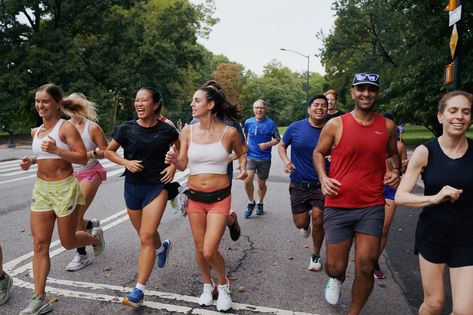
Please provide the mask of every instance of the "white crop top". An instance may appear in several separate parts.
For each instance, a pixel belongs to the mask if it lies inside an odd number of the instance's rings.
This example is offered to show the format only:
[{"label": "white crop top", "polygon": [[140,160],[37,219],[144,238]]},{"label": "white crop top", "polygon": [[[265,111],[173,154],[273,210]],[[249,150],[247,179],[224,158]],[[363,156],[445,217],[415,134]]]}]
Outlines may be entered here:
[{"label": "white crop top", "polygon": [[[90,136],[89,130],[90,126],[90,121],[86,119],[85,118],[84,128],[82,134],[81,132],[81,137],[84,143],[86,150],[86,152],[93,151],[97,148],[97,146],[92,140]],[[75,171],[79,171],[84,170],[97,164],[98,162],[99,161],[95,158],[88,160],[87,164],[85,165],[77,164],[73,164],[74,170]]]},{"label": "white crop top", "polygon": [[224,136],[229,126],[225,126],[221,139],[217,142],[206,144],[192,143],[192,135],[193,125],[191,125],[190,136],[190,142],[188,150],[188,166],[190,171],[190,175],[203,174],[203,173],[218,174],[226,174],[227,170],[229,153],[225,148],[222,142]]},{"label": "white crop top", "polygon": [[38,160],[43,159],[63,159],[59,155],[53,154],[41,150],[41,142],[49,140],[48,136],[56,140],[56,147],[66,150],[70,151],[70,147],[65,143],[60,140],[59,134],[59,130],[61,126],[65,119],[59,119],[57,123],[49,133],[42,138],[39,138],[38,135],[39,131],[43,128],[43,124],[38,128],[33,139],[32,146],[33,155],[34,154]]}]

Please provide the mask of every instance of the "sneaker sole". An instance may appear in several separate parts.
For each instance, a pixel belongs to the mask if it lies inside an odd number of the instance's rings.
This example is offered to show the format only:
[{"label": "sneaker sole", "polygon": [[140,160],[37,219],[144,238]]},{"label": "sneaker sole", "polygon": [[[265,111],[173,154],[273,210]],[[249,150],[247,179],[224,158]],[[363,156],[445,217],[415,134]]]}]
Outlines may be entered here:
[{"label": "sneaker sole", "polygon": [[98,236],[99,239],[101,244],[101,248],[99,249],[98,250],[97,246],[93,246],[94,256],[100,256],[103,252],[105,248],[105,241],[103,233],[103,230],[99,227],[98,227],[94,229],[101,229],[98,231],[101,231],[94,236]]},{"label": "sneaker sole", "polygon": [[143,305],[143,301],[137,302],[139,303],[134,303],[130,301],[126,298],[125,298],[122,300],[122,304],[128,306],[136,308],[141,307]]},{"label": "sneaker sole", "polygon": [[13,286],[13,280],[10,276],[6,275],[8,282],[7,281],[7,286],[6,291],[7,293],[5,297],[1,302],[0,300],[0,305],[2,305],[6,303],[9,299],[11,295],[11,291]]}]

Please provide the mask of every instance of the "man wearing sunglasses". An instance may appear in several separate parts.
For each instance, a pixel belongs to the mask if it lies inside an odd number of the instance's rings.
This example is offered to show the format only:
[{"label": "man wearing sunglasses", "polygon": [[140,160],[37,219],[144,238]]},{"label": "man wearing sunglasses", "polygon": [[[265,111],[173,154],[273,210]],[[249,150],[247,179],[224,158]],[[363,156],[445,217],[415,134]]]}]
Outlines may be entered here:
[{"label": "man wearing sunglasses", "polygon": [[[314,152],[314,162],[325,198],[324,225],[326,244],[326,270],[329,277],[324,294],[327,302],[334,305],[338,303],[341,295],[341,289],[345,276],[351,247],[354,239],[356,244],[355,252],[355,276],[352,289],[352,300],[348,314],[359,314],[371,293],[374,281],[373,274],[374,265],[379,251],[384,219],[384,198],[383,183],[396,188],[399,183],[401,165],[396,145],[396,125],[375,112],[374,104],[379,95],[379,75],[372,73],[359,73],[354,76],[351,92],[355,105],[354,111],[330,120],[323,129],[317,146]],[[394,169],[389,176],[385,176],[386,158],[393,157]],[[328,175],[325,169],[325,155],[331,154],[330,170]]]}]

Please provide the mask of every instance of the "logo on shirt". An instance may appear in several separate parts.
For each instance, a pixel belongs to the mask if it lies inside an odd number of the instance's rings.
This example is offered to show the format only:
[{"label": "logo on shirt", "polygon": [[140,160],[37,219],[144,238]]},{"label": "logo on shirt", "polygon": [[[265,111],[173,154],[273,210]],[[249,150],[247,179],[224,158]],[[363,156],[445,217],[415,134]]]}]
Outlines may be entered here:
[{"label": "logo on shirt", "polygon": [[383,135],[385,133],[380,131],[375,131],[374,130],[375,134],[379,135]]}]

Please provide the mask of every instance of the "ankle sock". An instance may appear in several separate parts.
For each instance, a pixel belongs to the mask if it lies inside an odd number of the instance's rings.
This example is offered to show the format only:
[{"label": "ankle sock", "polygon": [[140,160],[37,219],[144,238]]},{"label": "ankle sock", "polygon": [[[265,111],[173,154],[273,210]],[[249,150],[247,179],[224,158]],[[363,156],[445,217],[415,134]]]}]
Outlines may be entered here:
[{"label": "ankle sock", "polygon": [[164,252],[165,249],[163,245],[162,244],[160,248],[156,250],[157,253],[161,253]]},{"label": "ankle sock", "polygon": [[87,255],[87,252],[85,247],[79,247],[81,248],[77,248],[77,253],[79,253],[81,255]]},{"label": "ankle sock", "polygon": [[3,270],[2,273],[0,275],[0,280],[4,280],[6,274]]},{"label": "ankle sock", "polygon": [[92,221],[91,220],[87,220],[86,229],[92,229],[93,225]]},{"label": "ankle sock", "polygon": [[142,284],[138,283],[137,283],[135,287],[140,290],[141,290],[144,294],[146,286]]}]

